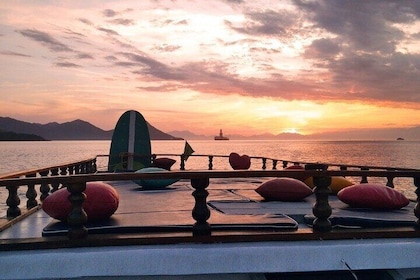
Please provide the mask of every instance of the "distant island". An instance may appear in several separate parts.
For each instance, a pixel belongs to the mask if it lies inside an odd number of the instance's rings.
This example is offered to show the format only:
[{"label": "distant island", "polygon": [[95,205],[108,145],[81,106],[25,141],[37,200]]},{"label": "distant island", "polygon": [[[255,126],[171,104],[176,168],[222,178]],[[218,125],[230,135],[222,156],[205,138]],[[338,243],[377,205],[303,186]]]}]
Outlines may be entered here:
[{"label": "distant island", "polygon": [[32,134],[18,133],[7,131],[0,131],[0,141],[47,141],[47,140],[40,136]]}]

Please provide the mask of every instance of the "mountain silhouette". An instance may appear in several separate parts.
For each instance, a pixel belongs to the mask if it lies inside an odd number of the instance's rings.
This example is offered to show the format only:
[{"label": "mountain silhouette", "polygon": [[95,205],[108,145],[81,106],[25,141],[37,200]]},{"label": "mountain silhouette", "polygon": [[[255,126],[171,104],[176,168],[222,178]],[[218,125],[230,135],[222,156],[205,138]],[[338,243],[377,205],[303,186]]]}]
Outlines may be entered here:
[{"label": "mountain silhouette", "polygon": [[[30,134],[37,135],[48,140],[111,140],[112,136],[113,130],[103,130],[85,121],[79,119],[69,122],[61,123],[53,122],[45,124],[33,123],[26,122],[7,117],[0,117],[0,130],[7,132],[11,132],[23,134]],[[149,132],[151,140],[180,140],[183,138],[176,137],[163,132],[148,123]]]}]

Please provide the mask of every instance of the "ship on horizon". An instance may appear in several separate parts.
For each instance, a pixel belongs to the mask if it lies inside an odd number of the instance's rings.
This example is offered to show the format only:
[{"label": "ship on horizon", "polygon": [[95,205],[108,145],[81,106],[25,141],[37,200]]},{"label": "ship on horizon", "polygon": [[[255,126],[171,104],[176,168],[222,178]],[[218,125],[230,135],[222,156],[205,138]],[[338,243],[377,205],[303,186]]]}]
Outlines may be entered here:
[{"label": "ship on horizon", "polygon": [[222,129],[220,129],[219,135],[214,137],[214,140],[229,140],[229,138],[223,135]]}]

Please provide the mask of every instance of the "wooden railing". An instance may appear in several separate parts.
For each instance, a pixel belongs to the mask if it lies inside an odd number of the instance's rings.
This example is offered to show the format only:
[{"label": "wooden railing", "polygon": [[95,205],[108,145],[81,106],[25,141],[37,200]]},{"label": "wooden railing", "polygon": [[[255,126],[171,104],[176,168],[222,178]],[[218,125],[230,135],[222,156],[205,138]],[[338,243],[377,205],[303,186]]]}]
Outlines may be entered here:
[{"label": "wooden railing", "polygon": [[[0,176],[0,180],[9,179],[16,179],[46,177],[69,176],[67,175],[86,174],[94,173],[97,171],[96,160],[96,156],[82,161],[72,162],[54,166],[11,173]],[[8,207],[7,212],[7,218],[11,219],[23,214],[19,206],[20,202],[20,199],[17,193],[20,184],[15,185],[11,185],[6,185],[8,192],[8,197],[6,203]],[[39,205],[37,198],[38,194],[35,188],[36,183],[27,183],[26,199],[27,197],[26,209],[31,209]],[[58,181],[54,181],[50,183],[43,182],[40,186],[40,201],[43,201],[49,194],[49,193],[57,190],[63,185]]]},{"label": "wooden railing", "polygon": [[379,170],[327,170],[327,166],[320,164],[307,164],[305,171],[289,170],[253,170],[231,171],[175,171],[159,173],[108,173],[61,175],[34,177],[0,179],[0,186],[9,189],[10,194],[8,200],[9,210],[7,215],[17,216],[19,201],[16,197],[16,191],[21,186],[28,186],[33,192],[33,186],[37,185],[46,186],[62,185],[68,189],[71,194],[69,198],[72,204],[72,210],[68,217],[68,223],[70,227],[68,235],[70,239],[78,239],[85,238],[88,233],[84,223],[88,220],[82,208],[84,197],[83,193],[87,182],[96,181],[110,181],[152,179],[164,179],[173,178],[190,180],[192,186],[195,190],[192,194],[195,199],[195,204],[192,210],[192,216],[196,222],[193,226],[192,232],[193,236],[210,236],[212,231],[211,227],[207,222],[210,216],[210,211],[207,205],[207,197],[208,193],[206,189],[209,185],[211,179],[216,178],[286,177],[295,178],[301,178],[303,174],[314,178],[316,201],[313,207],[315,218],[312,229],[317,232],[329,232],[332,228],[329,219],[332,211],[328,201],[330,180],[331,176],[348,176],[365,178],[374,177],[398,178],[403,177],[412,178],[417,194],[417,203],[413,212],[417,218],[416,224],[420,228],[420,170],[393,170],[389,171]]}]

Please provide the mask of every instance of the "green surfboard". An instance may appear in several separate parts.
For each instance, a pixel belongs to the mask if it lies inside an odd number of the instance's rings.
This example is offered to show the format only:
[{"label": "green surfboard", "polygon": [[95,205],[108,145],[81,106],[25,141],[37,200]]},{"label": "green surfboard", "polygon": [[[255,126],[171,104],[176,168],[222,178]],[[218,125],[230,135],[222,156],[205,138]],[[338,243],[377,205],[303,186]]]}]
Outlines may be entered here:
[{"label": "green surfboard", "polygon": [[109,156],[108,171],[112,172],[119,171],[134,171],[151,165],[151,146],[149,132],[147,124],[143,116],[139,112],[132,110],[125,112],[119,119],[116,125],[113,133]]}]

